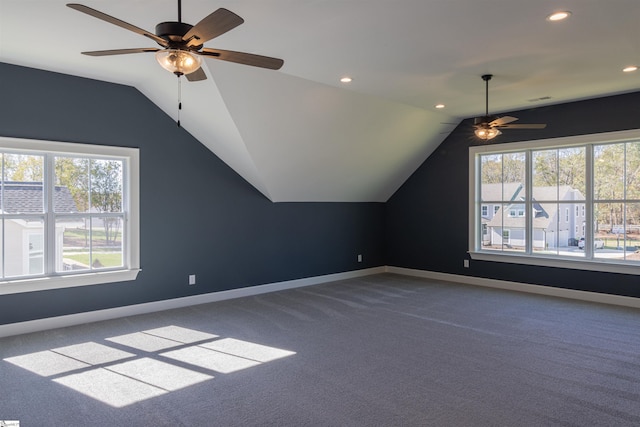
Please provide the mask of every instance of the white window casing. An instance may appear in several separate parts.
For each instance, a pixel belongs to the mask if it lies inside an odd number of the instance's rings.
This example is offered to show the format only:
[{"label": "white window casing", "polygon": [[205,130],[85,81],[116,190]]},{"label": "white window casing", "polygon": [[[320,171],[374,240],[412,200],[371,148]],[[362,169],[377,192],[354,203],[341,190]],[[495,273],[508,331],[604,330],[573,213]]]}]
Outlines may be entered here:
[{"label": "white window casing", "polygon": [[[41,156],[45,159],[43,174],[44,213],[40,215],[44,222],[44,258],[39,250],[40,239],[32,236],[28,243],[32,248],[30,255],[36,262],[40,262],[40,256],[45,266],[44,273],[0,278],[0,295],[117,282],[130,281],[135,280],[140,270],[139,213],[139,150],[135,148],[121,147],[39,140],[0,137],[0,152],[10,154],[24,154]],[[122,178],[122,212],[114,214],[107,213],[93,214],[94,216],[119,218],[122,222],[122,267],[95,269],[80,271],[60,271],[59,246],[62,240],[61,232],[56,225],[56,215],[50,195],[55,191],[54,173],[51,166],[54,156],[69,156],[99,160],[110,159],[121,161],[123,165]],[[63,214],[69,217],[91,216],[90,214]],[[4,218],[12,217],[0,211]]]},{"label": "white window casing", "polygon": [[[559,238],[560,232],[563,237],[575,230],[576,237],[581,230],[587,242],[594,242],[598,224],[594,225],[596,204],[614,204],[623,202],[625,206],[639,204],[640,200],[626,197],[626,183],[624,199],[616,198],[611,200],[594,197],[594,146],[619,143],[638,143],[640,139],[640,129],[633,130],[511,143],[473,146],[469,148],[469,253],[472,259],[489,261],[599,271],[640,275],[640,261],[637,256],[628,256],[634,248],[617,247],[623,255],[623,259],[611,257],[607,258],[599,246],[596,250],[590,245],[585,245],[582,253],[568,256],[566,252],[547,253],[543,250],[534,250],[535,240],[540,230],[534,229],[532,215],[537,204],[532,195],[533,179],[532,152],[570,148],[585,147],[585,176],[586,194],[579,196],[582,190],[574,191],[570,198],[563,199],[558,195],[557,212],[564,208],[553,237],[556,241],[564,244]],[[481,199],[480,159],[482,155],[499,155],[507,153],[526,153],[525,206],[525,246],[521,251],[491,250],[483,238],[481,218],[478,209],[481,204],[492,200]],[[569,214],[570,210],[575,210],[575,222],[572,227]],[[624,245],[627,241],[628,235],[622,234]],[[578,219],[578,212],[582,212],[582,218]],[[640,241],[640,236],[633,243]]]}]

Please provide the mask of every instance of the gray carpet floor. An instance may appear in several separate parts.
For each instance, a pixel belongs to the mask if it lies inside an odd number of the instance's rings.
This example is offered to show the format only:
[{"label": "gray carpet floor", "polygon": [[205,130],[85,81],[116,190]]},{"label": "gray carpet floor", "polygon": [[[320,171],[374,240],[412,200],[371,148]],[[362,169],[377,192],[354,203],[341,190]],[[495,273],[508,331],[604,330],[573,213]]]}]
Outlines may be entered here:
[{"label": "gray carpet floor", "polygon": [[383,274],[333,283],[0,339],[0,420],[20,420],[22,426],[536,426],[640,425],[640,310],[420,279],[388,274]]}]

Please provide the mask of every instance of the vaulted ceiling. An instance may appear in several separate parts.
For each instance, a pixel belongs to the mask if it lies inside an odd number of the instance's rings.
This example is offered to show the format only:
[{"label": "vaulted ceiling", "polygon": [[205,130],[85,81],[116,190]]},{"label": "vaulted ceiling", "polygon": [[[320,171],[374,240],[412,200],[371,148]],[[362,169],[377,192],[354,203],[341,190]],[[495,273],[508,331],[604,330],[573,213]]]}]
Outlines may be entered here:
[{"label": "vaulted ceiling", "polygon": [[[493,113],[640,90],[640,72],[622,73],[624,66],[640,65],[639,0],[366,0],[183,0],[182,21],[194,24],[221,6],[243,17],[246,23],[204,44],[209,47],[261,54],[284,59],[285,64],[278,72],[206,58],[203,64],[207,80],[195,82],[182,81],[182,126],[272,201],[386,201],[462,119],[485,114],[483,73],[494,74],[490,89],[490,108]],[[158,46],[152,40],[70,9],[60,0],[0,0],[0,61],[134,86],[175,120],[177,113],[178,79],[160,67],[151,53],[100,57],[81,56],[80,51]],[[177,0],[80,0],[83,4],[152,32],[158,22],[177,21]],[[551,22],[545,18],[557,10],[569,10],[573,14],[563,22]],[[352,83],[340,83],[342,76],[351,76]]]}]

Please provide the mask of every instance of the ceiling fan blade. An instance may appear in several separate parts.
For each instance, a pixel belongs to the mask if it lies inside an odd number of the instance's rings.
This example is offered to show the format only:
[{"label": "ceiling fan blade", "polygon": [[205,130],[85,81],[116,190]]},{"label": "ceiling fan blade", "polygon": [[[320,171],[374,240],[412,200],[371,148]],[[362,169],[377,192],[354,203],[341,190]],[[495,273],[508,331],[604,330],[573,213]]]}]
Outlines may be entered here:
[{"label": "ceiling fan blade", "polygon": [[185,77],[186,77],[188,81],[192,82],[206,80],[207,78],[201,66],[200,68],[199,68],[195,71],[189,74],[186,74]]},{"label": "ceiling fan blade", "polygon": [[241,17],[230,11],[223,8],[219,8],[200,21],[187,32],[183,37],[183,41],[188,41],[187,46],[194,46],[200,45],[207,41],[219,36],[242,24],[244,21]]},{"label": "ceiling fan blade", "polygon": [[275,58],[259,55],[242,52],[207,48],[203,48],[202,51],[196,52],[205,56],[214,57],[221,60],[247,65],[259,67],[268,69],[277,70],[283,66],[284,62],[282,59]]},{"label": "ceiling fan blade", "polygon": [[155,52],[161,49],[157,48],[133,48],[129,49],[118,49],[108,50],[90,51],[82,52],[82,54],[90,56],[105,56],[127,54],[139,53],[150,52]]},{"label": "ceiling fan blade", "polygon": [[547,124],[507,124],[505,125],[495,126],[501,129],[541,129],[546,128]]},{"label": "ceiling fan blade", "polygon": [[514,117],[508,116],[503,116],[505,117],[501,117],[494,120],[489,123],[492,126],[501,126],[514,121],[518,120],[519,119]]},{"label": "ceiling fan blade", "polygon": [[147,37],[155,41],[164,47],[168,47],[168,42],[164,39],[152,33],[121,20],[89,7],[80,4],[70,3],[66,5],[71,8],[120,27],[136,33]]}]

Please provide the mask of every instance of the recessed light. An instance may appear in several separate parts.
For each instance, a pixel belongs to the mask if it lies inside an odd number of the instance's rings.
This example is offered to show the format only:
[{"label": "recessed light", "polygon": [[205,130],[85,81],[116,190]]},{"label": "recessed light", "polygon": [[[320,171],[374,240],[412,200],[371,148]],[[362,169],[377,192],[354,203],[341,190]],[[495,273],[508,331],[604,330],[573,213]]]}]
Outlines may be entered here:
[{"label": "recessed light", "polygon": [[638,70],[638,66],[633,65],[631,66],[624,67],[622,71],[625,72],[631,72],[636,71]]},{"label": "recessed light", "polygon": [[559,11],[547,16],[547,20],[550,21],[559,21],[563,20],[567,18],[571,15],[571,11]]},{"label": "recessed light", "polygon": [[340,82],[344,83],[348,83],[352,82],[352,78],[347,76],[340,78]]},{"label": "recessed light", "polygon": [[436,104],[434,107],[437,109],[441,109],[445,108],[445,104]]}]

